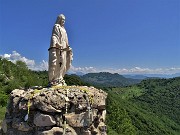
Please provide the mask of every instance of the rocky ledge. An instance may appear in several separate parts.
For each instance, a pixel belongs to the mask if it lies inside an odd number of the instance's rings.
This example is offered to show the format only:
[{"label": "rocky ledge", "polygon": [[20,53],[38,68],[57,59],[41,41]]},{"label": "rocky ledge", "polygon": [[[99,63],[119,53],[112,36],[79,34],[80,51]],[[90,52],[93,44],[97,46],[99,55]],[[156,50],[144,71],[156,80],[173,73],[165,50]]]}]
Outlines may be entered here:
[{"label": "rocky ledge", "polygon": [[106,135],[105,114],[106,116],[105,102],[107,95],[103,90],[97,89],[93,87],[81,86],[63,86],[59,87],[55,87],[36,89],[27,89],[29,90],[17,89],[13,90],[10,95],[10,99],[8,104],[7,109],[6,115],[2,125],[3,134],[8,135]]}]

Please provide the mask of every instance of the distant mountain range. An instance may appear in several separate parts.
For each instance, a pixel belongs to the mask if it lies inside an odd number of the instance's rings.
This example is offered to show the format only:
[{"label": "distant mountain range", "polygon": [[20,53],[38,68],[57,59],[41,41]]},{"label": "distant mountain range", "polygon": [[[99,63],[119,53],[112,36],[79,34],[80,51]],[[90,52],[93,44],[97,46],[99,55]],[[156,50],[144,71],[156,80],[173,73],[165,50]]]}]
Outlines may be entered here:
[{"label": "distant mountain range", "polygon": [[142,74],[144,75],[133,74],[121,75],[117,73],[112,74],[114,73],[105,72],[93,73],[84,74],[81,72],[76,73],[76,75],[80,77],[83,81],[91,84],[96,86],[113,87],[130,86],[128,85],[136,84],[140,82],[145,79],[160,78],[171,78],[180,76],[180,73],[172,74],[173,75],[156,74]]},{"label": "distant mountain range", "polygon": [[126,78],[139,79],[143,80],[144,79],[149,78],[147,76],[143,75],[122,75]]},{"label": "distant mountain range", "polygon": [[141,82],[142,79],[138,79],[126,78],[123,76],[116,73],[112,74],[112,73],[105,72],[101,72],[99,73],[89,73],[79,77],[81,78],[81,79],[86,82],[96,86],[111,87],[127,86],[129,85],[136,84],[140,82]]},{"label": "distant mountain range", "polygon": [[122,75],[127,78],[140,79],[153,78],[169,78],[180,77],[180,73],[176,73],[174,74],[169,74],[171,75],[165,74],[141,74],[143,75],[134,74],[132,75],[133,74]]},{"label": "distant mountain range", "polygon": [[[137,79],[141,79],[142,80],[148,78],[169,78],[180,77],[180,73],[177,73],[173,74],[125,74],[121,75],[124,76],[126,78]],[[75,72],[77,73],[72,73],[77,75],[80,76],[87,75],[85,73],[79,72]],[[73,74],[69,72],[68,74]]]}]

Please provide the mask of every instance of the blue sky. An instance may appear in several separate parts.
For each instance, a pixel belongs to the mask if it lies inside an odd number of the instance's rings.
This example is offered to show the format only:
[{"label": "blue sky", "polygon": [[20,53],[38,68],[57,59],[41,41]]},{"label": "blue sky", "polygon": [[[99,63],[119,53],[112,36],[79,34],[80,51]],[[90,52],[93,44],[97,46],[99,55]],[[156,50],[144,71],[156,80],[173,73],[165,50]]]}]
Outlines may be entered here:
[{"label": "blue sky", "polygon": [[70,46],[73,48],[74,56],[72,72],[97,72],[102,71],[117,72],[121,74],[132,73],[173,73],[180,72],[180,1],[178,0],[75,0],[0,0],[0,55],[4,57],[5,56],[12,60],[20,59],[25,61],[31,69],[44,69],[43,67],[47,66],[48,56],[48,51],[52,29],[57,16],[62,13],[66,16],[66,22],[65,26],[68,34]]}]

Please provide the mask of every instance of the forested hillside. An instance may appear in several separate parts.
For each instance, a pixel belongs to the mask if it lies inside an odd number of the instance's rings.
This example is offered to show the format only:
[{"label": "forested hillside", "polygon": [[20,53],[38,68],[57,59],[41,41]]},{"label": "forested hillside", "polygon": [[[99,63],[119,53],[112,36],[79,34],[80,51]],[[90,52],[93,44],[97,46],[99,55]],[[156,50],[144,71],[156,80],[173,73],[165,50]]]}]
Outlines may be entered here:
[{"label": "forested hillside", "polygon": [[47,77],[47,72],[45,71],[40,71],[38,72],[29,70],[26,65],[26,64],[21,61],[17,61],[16,64],[13,63],[5,59],[0,58],[0,105],[3,106],[6,104],[6,100],[8,96],[7,96],[13,89],[18,88],[27,88],[33,86],[45,86],[48,84]]},{"label": "forested hillside", "polygon": [[[180,135],[180,77],[169,79],[149,79],[141,81],[140,83],[129,86],[122,87],[104,87],[111,85],[111,78],[115,80],[120,76],[116,74],[112,74],[104,73],[103,74],[109,75],[109,78],[100,85],[98,83],[98,87],[100,87],[108,93],[107,104],[107,119],[108,135],[171,135]],[[30,71],[27,67],[23,62],[19,61],[15,64],[5,59],[0,59],[0,106],[5,106],[7,102],[8,95],[13,89],[18,88],[27,88],[33,86],[47,86],[48,84],[47,71]],[[89,84],[83,81],[79,76],[73,75],[66,75],[65,78],[67,85],[85,85],[89,86]],[[0,107],[0,124],[4,115],[5,107]],[[121,86],[123,84],[123,80],[120,85]],[[103,85],[107,83],[109,85]],[[127,83],[124,84],[127,85]]]},{"label": "forested hillside", "polygon": [[99,73],[89,73],[82,76],[81,77],[82,80],[95,86],[111,87],[115,87],[126,86],[138,83],[143,79],[136,79],[126,78],[123,76],[116,73],[114,74],[106,72],[101,72]]},{"label": "forested hillside", "polygon": [[[21,61],[17,61],[16,64],[13,63],[5,59],[0,59],[0,88],[7,93],[13,89],[19,87],[28,87],[38,85],[43,86],[47,85],[47,73],[44,71],[38,72],[29,70],[26,65],[26,64]],[[5,87],[1,88],[3,87],[1,86],[7,86]]]},{"label": "forested hillside", "polygon": [[123,88],[112,88],[106,89],[109,94],[107,102],[107,107],[108,115],[107,123],[110,128],[111,129],[118,134],[130,134],[135,135],[133,134],[146,135],[170,135],[168,134],[179,135],[180,133],[180,80],[180,76],[179,78],[167,79],[151,79],[142,81],[140,84],[129,87]]}]

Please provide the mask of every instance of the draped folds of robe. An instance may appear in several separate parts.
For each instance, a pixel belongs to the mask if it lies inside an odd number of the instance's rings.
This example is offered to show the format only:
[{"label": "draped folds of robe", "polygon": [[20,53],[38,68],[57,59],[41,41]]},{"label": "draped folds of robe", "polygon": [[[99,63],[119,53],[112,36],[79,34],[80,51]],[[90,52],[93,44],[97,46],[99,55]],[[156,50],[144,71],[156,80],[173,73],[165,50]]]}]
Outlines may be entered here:
[{"label": "draped folds of robe", "polygon": [[68,39],[67,34],[65,28],[56,23],[53,28],[51,40],[49,52],[49,68],[48,72],[49,78],[49,82],[60,80],[63,80],[63,78],[65,74],[69,69],[71,65],[73,53],[72,55],[72,49],[69,48]]}]

